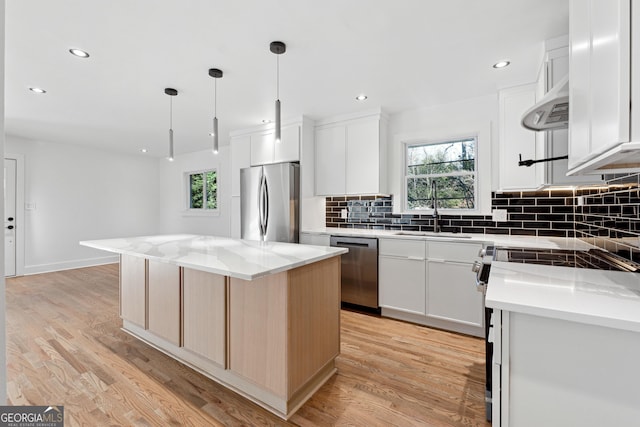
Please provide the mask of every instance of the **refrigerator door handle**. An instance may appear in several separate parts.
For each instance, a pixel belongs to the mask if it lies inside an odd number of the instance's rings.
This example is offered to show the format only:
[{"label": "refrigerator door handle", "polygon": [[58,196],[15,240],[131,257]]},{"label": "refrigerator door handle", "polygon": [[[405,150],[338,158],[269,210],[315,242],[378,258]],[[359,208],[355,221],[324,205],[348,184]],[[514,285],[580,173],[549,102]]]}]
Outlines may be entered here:
[{"label": "refrigerator door handle", "polygon": [[258,196],[258,216],[259,214],[258,223],[261,238],[265,235],[264,223],[264,185],[265,179],[263,175],[261,175],[260,180]]},{"label": "refrigerator door handle", "polygon": [[268,182],[266,176],[264,176],[264,199],[265,197],[264,205],[265,209],[264,210],[264,234],[266,237],[268,225],[269,219],[269,189]]}]

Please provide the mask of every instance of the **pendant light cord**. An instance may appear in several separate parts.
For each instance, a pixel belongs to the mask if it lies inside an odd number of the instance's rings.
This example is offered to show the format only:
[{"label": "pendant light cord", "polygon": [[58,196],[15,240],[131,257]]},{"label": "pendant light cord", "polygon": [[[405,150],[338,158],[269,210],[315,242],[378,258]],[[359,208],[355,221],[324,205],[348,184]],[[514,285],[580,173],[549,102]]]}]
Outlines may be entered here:
[{"label": "pendant light cord", "polygon": [[172,101],[173,97],[171,95],[170,97],[170,129],[172,129]]},{"label": "pendant light cord", "polygon": [[217,78],[214,78],[214,117],[217,117]]},{"label": "pendant light cord", "polygon": [[279,99],[279,56],[281,55],[276,55],[277,63],[277,85],[276,83],[277,90],[277,94],[276,98]]}]

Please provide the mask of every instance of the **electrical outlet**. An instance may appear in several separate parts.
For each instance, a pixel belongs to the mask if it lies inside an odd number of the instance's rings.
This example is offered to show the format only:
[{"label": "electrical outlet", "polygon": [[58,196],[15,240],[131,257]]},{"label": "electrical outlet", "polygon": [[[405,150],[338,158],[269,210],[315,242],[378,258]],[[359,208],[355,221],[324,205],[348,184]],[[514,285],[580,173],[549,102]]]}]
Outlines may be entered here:
[{"label": "electrical outlet", "polygon": [[348,210],[346,209],[342,209],[341,212],[341,218],[343,219],[347,219],[348,217]]},{"label": "electrical outlet", "polygon": [[508,221],[508,213],[506,209],[494,209],[492,212],[492,220],[497,222],[501,222]]},{"label": "electrical outlet", "polygon": [[36,203],[34,202],[28,202],[26,203],[25,204],[25,210],[35,210],[36,208]]}]

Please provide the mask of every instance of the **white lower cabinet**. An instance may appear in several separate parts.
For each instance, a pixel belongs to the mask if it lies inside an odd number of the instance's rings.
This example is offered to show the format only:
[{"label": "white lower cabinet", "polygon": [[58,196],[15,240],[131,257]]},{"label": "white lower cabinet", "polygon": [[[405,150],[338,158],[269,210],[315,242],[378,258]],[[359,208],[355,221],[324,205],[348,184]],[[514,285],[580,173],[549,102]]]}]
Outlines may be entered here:
[{"label": "white lower cabinet", "polygon": [[482,246],[481,244],[443,241],[427,241],[419,239],[391,239],[379,238],[379,289],[381,313],[385,316],[477,336],[484,336],[483,321],[484,306],[482,294],[476,291],[474,273],[471,272],[471,266]]},{"label": "white lower cabinet", "polygon": [[582,426],[636,426],[640,417],[640,407],[638,400],[640,389],[640,370],[637,362],[640,357],[640,334],[637,332],[521,313],[494,309],[493,316],[494,340],[492,398],[492,423],[493,427]]},{"label": "white lower cabinet", "polygon": [[483,294],[477,291],[474,282],[474,274],[471,270],[471,263],[444,261],[428,261],[428,315],[442,319],[464,323],[479,327],[483,327]]},{"label": "white lower cabinet", "polygon": [[425,314],[425,283],[426,273],[424,260],[403,258],[397,258],[380,255],[379,260],[379,297],[381,306],[401,311],[423,315]]}]

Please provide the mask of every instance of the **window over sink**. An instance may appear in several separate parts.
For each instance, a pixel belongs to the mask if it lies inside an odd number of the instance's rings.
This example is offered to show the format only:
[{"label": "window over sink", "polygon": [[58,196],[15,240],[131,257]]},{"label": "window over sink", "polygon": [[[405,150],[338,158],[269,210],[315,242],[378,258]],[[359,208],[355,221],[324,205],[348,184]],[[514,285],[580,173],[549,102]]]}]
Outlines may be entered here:
[{"label": "window over sink", "polygon": [[217,169],[208,170],[186,173],[185,179],[187,187],[187,210],[191,213],[217,213],[218,209],[218,190]]},{"label": "window over sink", "polygon": [[477,204],[477,136],[471,136],[433,142],[414,142],[405,144],[405,211],[429,211],[434,209],[432,189],[435,184],[439,209],[468,210],[476,210]]}]

